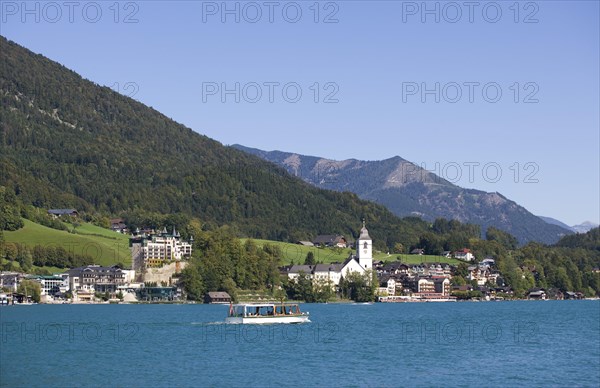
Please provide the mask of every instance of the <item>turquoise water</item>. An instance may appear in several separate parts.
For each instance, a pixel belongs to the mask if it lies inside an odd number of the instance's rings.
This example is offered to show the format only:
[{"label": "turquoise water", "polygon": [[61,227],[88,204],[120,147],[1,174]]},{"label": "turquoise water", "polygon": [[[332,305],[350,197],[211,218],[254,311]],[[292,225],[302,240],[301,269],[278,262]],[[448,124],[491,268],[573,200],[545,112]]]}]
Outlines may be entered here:
[{"label": "turquoise water", "polygon": [[357,305],[345,304],[306,304],[301,307],[311,314],[311,323],[298,325],[251,326],[222,324],[229,307],[214,305],[49,305],[0,307],[0,387],[59,386],[414,386],[581,386],[598,387],[600,383],[600,301],[516,301],[480,303],[418,303]]}]

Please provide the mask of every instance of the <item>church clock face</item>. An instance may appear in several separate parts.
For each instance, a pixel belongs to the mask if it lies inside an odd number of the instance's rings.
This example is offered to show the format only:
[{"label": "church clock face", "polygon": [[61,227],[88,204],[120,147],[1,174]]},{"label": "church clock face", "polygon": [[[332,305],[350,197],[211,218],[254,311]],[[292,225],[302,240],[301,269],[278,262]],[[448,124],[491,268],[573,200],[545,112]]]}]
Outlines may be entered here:
[{"label": "church clock face", "polygon": [[365,252],[363,253],[367,254],[367,250],[366,249],[362,251]]}]

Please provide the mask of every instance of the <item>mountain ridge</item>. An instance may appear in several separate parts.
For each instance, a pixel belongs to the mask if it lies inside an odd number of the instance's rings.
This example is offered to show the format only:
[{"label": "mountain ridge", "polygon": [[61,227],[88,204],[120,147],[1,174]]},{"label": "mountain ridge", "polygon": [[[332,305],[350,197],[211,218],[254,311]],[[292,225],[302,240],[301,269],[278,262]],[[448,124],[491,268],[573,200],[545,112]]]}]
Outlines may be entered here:
[{"label": "mountain ridge", "polygon": [[580,224],[572,226],[571,225],[571,229],[575,231],[577,233],[586,233],[593,229],[598,227],[599,225],[593,222],[589,221],[585,221]]},{"label": "mountain ridge", "polygon": [[398,217],[417,216],[429,221],[441,217],[481,225],[483,234],[490,225],[515,235],[521,243],[535,241],[551,244],[572,231],[557,225],[551,225],[531,213],[515,202],[496,192],[490,193],[474,189],[462,188],[398,156],[378,161],[362,161],[355,159],[339,161],[281,151],[266,151],[235,144],[232,147],[257,156],[281,166],[289,172],[318,187],[339,191],[351,191],[361,198],[373,201],[384,205]]}]

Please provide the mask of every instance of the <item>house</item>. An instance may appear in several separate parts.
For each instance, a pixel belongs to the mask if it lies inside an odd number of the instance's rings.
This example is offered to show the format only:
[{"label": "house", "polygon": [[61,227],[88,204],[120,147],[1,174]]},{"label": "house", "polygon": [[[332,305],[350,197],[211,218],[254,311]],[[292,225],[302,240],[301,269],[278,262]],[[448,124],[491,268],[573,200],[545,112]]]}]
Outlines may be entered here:
[{"label": "house", "polygon": [[484,266],[491,267],[495,266],[495,261],[494,259],[490,257],[487,257],[479,263],[480,268],[481,267]]},{"label": "house", "polygon": [[438,276],[440,277],[432,277],[432,278],[434,282],[434,288],[436,293],[441,294],[444,296],[446,296],[450,295],[450,288],[451,282],[449,278],[442,276]]},{"label": "house", "polygon": [[395,296],[396,292],[396,282],[394,278],[390,277],[386,277],[381,279],[380,278],[380,283],[377,291],[377,295],[380,296]]},{"label": "house", "polygon": [[384,262],[380,260],[378,260],[373,262],[373,269],[379,271],[383,268],[384,264]]},{"label": "house", "polygon": [[446,258],[451,258],[451,251],[444,251],[439,255]]},{"label": "house", "polygon": [[382,273],[387,273],[395,275],[404,274],[408,274],[409,272],[409,266],[399,261],[395,261],[384,265],[382,269]]},{"label": "house", "polygon": [[79,215],[78,214],[77,210],[73,209],[50,209],[49,208],[48,213],[49,214],[56,218],[58,217],[65,216],[71,216],[75,217]]},{"label": "house", "polygon": [[545,290],[541,288],[535,288],[531,290],[530,290],[528,294],[527,299],[534,300],[546,300],[547,296]]},{"label": "house", "polygon": [[580,292],[575,292],[567,291],[563,294],[565,300],[570,299],[578,300],[583,299],[583,294]]},{"label": "house", "polygon": [[110,229],[114,231],[120,233],[128,233],[128,231],[127,226],[122,218],[116,218],[110,220],[111,225]]},{"label": "house", "polygon": [[13,292],[17,292],[16,291],[21,280],[25,275],[21,273],[13,272],[0,272],[0,288],[7,288]]},{"label": "house", "polygon": [[347,248],[347,241],[345,237],[341,235],[318,235],[313,241],[313,246],[326,247],[334,247]]},{"label": "house", "polygon": [[287,275],[289,279],[294,281],[302,274],[310,276],[312,276],[313,270],[314,265],[293,265],[291,266],[287,266],[282,268],[282,273],[287,274]]},{"label": "house", "polygon": [[94,293],[95,292],[116,292],[118,287],[127,283],[128,279],[132,277],[131,271],[123,270],[117,266],[105,267],[97,265],[89,265],[87,266],[75,268],[68,271],[69,279],[69,289],[74,293],[80,293],[81,291]]},{"label": "house", "polygon": [[413,249],[410,253],[410,254],[417,255],[423,255],[424,253],[424,249],[420,249],[416,248],[417,249]]},{"label": "house", "polygon": [[417,293],[435,293],[435,285],[433,280],[428,278],[419,278],[417,282]]},{"label": "house", "polygon": [[204,300],[205,303],[214,304],[226,304],[231,303],[232,300],[230,295],[226,292],[209,292],[205,295]]},{"label": "house", "polygon": [[456,285],[452,286],[452,291],[468,292],[473,290],[473,289],[472,285],[466,284],[468,285]]},{"label": "house", "polygon": [[298,241],[298,244],[301,245],[309,247],[314,247],[314,244],[312,242],[308,241]]},{"label": "house", "polygon": [[460,250],[455,252],[454,253],[454,257],[457,259],[465,261],[473,261],[475,258],[473,254],[471,253],[470,249],[464,248]]},{"label": "house", "polygon": [[503,287],[496,287],[494,290],[496,294],[500,294],[513,295],[514,293],[511,287],[505,286]]},{"label": "house", "polygon": [[319,281],[323,283],[331,282],[330,285],[339,285],[341,279],[344,275],[348,273],[349,268],[346,264],[346,271],[344,271],[344,263],[341,264],[337,263],[333,263],[331,264],[318,264],[313,266],[312,279]]},{"label": "house", "polygon": [[417,280],[417,293],[424,294],[439,294],[443,296],[448,296],[450,293],[450,280],[446,277],[422,277]]}]

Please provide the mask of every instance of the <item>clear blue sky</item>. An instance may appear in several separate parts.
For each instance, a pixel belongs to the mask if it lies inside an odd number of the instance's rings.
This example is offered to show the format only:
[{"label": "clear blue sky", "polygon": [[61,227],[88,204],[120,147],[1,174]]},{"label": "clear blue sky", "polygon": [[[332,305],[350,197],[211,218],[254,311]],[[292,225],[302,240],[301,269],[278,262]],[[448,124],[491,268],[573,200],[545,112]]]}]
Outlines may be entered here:
[{"label": "clear blue sky", "polygon": [[225,2],[186,1],[78,2],[71,6],[61,2],[1,2],[0,34],[61,63],[96,83],[114,87],[197,131],[226,144],[238,143],[267,150],[275,149],[338,159],[350,158],[376,160],[397,155],[428,168],[465,187],[499,192],[537,214],[554,217],[571,225],[587,220],[600,222],[599,1],[544,1],[516,3],[512,1],[475,2],[472,7],[460,2],[345,1],[325,2],[306,1],[288,2]]}]

